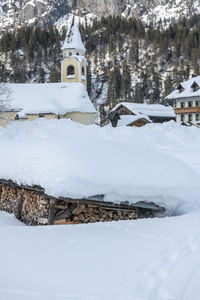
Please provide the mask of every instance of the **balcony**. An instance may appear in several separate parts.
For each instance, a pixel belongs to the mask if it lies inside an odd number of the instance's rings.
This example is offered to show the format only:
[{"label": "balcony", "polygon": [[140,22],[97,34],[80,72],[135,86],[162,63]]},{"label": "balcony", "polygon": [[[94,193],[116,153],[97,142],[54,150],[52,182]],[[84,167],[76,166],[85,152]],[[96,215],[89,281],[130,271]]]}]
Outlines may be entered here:
[{"label": "balcony", "polygon": [[187,114],[192,113],[200,113],[200,107],[186,107],[182,108],[174,108],[175,115],[176,114],[184,114],[189,113]]}]

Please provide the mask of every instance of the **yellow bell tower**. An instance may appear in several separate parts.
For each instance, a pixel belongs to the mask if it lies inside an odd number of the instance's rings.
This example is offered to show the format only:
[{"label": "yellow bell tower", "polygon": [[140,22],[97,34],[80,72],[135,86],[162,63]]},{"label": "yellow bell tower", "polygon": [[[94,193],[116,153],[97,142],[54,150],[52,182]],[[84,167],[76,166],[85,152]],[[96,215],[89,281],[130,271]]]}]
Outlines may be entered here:
[{"label": "yellow bell tower", "polygon": [[66,37],[64,43],[62,47],[63,55],[63,59],[61,63],[61,82],[76,83],[82,83],[84,84],[86,89],[87,89],[87,62],[85,58],[85,52],[86,50],[83,44],[81,37],[80,32],[78,27],[74,15],[72,18],[71,25],[66,35]]}]

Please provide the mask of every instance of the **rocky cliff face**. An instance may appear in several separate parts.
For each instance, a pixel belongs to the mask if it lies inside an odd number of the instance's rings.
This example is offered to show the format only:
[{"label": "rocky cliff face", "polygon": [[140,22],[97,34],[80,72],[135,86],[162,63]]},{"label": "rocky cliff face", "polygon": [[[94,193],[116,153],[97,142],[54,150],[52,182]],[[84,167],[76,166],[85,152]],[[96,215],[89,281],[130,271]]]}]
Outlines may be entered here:
[{"label": "rocky cliff face", "polygon": [[200,13],[200,0],[20,0],[2,0],[0,3],[0,23],[1,29],[10,28],[14,26],[20,26],[26,24],[53,24],[61,17],[74,10],[75,10],[78,15],[86,17],[89,15],[95,18],[106,17],[110,15],[121,15],[127,18],[130,17],[138,17],[146,23],[152,22],[156,24],[161,20],[164,24],[168,24],[172,20],[184,15],[188,16],[195,13]]}]

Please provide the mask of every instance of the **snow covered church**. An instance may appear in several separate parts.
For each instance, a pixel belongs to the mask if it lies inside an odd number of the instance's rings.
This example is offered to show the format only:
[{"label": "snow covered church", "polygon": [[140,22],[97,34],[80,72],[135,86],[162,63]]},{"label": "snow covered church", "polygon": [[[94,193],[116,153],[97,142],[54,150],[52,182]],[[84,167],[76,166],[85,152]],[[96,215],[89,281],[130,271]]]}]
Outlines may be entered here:
[{"label": "snow covered church", "polygon": [[54,119],[69,118],[74,121],[88,125],[94,123],[96,114],[96,111],[87,93],[87,62],[85,58],[85,50],[75,18],[73,17],[64,42],[62,48],[63,58],[61,64],[61,83],[40,83],[22,84],[16,83],[10,84],[6,84],[8,103],[7,108],[3,110],[3,116],[0,120],[0,125],[6,127],[10,121],[17,120],[23,121],[27,120],[32,121],[38,118]]}]

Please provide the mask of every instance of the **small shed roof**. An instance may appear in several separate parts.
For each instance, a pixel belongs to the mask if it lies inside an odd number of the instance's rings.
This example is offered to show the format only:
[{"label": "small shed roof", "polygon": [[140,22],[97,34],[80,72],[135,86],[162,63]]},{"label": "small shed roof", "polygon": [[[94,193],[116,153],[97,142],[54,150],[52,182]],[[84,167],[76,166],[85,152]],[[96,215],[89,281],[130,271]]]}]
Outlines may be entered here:
[{"label": "small shed roof", "polygon": [[118,104],[112,109],[112,111],[116,110],[121,106],[123,105],[125,107],[134,114],[141,114],[150,117],[156,117],[154,116],[163,117],[175,117],[175,114],[173,109],[171,106],[167,106],[159,104],[145,104],[126,102],[122,102]]},{"label": "small shed roof", "polygon": [[138,121],[142,119],[146,120],[149,123],[153,122],[148,118],[150,117],[143,115],[120,115],[120,120],[119,118],[117,126],[127,126]]}]

